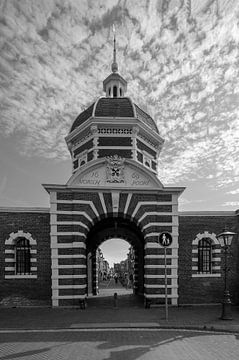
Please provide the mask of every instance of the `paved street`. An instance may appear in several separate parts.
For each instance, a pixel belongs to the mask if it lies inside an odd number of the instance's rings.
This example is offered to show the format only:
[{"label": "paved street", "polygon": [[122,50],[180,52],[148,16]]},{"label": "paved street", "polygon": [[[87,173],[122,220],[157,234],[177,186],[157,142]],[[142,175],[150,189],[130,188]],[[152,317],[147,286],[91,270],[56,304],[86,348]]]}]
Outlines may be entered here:
[{"label": "paved street", "polygon": [[116,284],[115,281],[112,277],[111,279],[99,282],[99,295],[98,293],[97,297],[102,297],[113,296],[115,292],[117,292],[118,296],[125,295],[129,295],[133,294],[133,289],[124,287],[122,285],[119,280]]},{"label": "paved street", "polygon": [[193,331],[157,330],[153,329],[113,330],[101,329],[95,330],[86,329],[88,330],[60,330],[36,332],[28,331],[0,333],[0,359],[3,360],[17,359],[26,360],[32,359],[37,360],[52,360],[101,360],[105,359],[116,360],[122,359],[127,360],[161,360],[206,360],[238,360],[239,356],[239,335],[229,334],[223,334]]},{"label": "paved street", "polygon": [[[90,298],[86,309],[75,308],[0,308],[0,360],[26,359],[43,360],[103,360],[107,359],[116,360],[161,360],[235,360],[239,358],[239,307],[233,307],[233,321],[220,321],[221,306],[169,307],[169,321],[165,320],[164,307],[145,309],[142,302],[137,302],[132,294],[132,290],[123,288],[120,284],[115,285],[113,281],[106,281],[100,284],[100,296]],[[113,292],[117,292],[119,296],[117,309],[113,303]]]}]

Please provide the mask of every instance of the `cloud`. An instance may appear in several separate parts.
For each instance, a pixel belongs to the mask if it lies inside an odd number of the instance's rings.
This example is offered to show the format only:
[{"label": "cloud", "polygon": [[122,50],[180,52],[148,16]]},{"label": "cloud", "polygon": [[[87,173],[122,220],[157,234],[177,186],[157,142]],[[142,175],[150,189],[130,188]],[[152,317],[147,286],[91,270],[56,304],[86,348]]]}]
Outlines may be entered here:
[{"label": "cloud", "polygon": [[228,201],[223,204],[221,205],[224,206],[231,206],[236,207],[234,206],[239,206],[239,201]]},{"label": "cloud", "polygon": [[228,191],[227,194],[234,194],[232,195],[236,194],[239,194],[239,188],[235,190]]}]

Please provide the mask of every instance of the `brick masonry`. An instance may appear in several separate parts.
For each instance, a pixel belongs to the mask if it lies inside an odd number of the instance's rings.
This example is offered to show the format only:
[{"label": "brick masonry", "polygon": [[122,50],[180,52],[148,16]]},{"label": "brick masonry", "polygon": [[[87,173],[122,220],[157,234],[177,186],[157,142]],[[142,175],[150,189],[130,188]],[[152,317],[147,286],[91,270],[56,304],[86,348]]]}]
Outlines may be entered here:
[{"label": "brick masonry", "polygon": [[239,303],[239,243],[238,239],[239,229],[239,220],[237,214],[231,215],[226,213],[219,215],[200,214],[195,212],[194,216],[183,216],[183,213],[179,218],[179,304],[211,303],[220,302],[222,298],[224,283],[224,275],[223,271],[224,263],[224,259],[223,252],[218,256],[221,257],[221,267],[219,271],[222,277],[192,277],[192,242],[198,234],[206,232],[218,234],[222,231],[225,224],[229,227],[227,228],[237,233],[232,244],[229,261],[230,271],[228,275],[230,291],[233,303]]},{"label": "brick masonry", "polygon": [[[51,263],[50,240],[50,218],[49,211],[41,212],[28,212],[24,210],[20,212],[5,211],[5,212],[0,211],[0,286],[0,304],[10,305],[47,305],[51,304]],[[18,279],[20,278],[5,279],[5,266],[6,248],[5,243],[11,233],[15,233],[22,230],[26,233],[30,233],[33,239],[36,240],[37,260],[35,266],[37,266],[37,278],[28,279],[26,278]]]},{"label": "brick masonry", "polygon": [[[51,305],[52,285],[51,281],[52,265],[50,239],[50,215],[47,210],[38,212],[23,209],[15,212],[10,209],[0,212],[0,304],[9,306],[30,305]],[[231,212],[204,214],[196,212],[192,214],[179,213],[178,284],[178,304],[216,303],[221,301],[224,283],[223,273],[224,259],[222,252],[217,255],[221,260],[219,272],[222,276],[212,277],[193,277],[192,263],[193,253],[193,241],[197,235],[206,232],[210,234],[219,234],[222,230],[225,223],[230,230],[239,234],[239,218],[237,214]],[[73,297],[85,296],[86,269],[80,267],[85,264],[85,249],[81,247],[74,247],[58,248],[59,264],[58,294],[63,297],[59,300],[59,305],[76,305],[77,301]],[[36,242],[37,256],[37,278],[31,279],[5,279],[5,260],[6,256],[5,249],[5,243],[11,233],[15,233],[20,230],[29,233]],[[160,295],[163,300],[164,292],[164,278],[158,275],[164,275],[163,262],[163,250],[157,246],[155,237],[153,236],[144,250],[144,265],[141,258],[137,266],[144,267],[144,274],[149,275],[144,284],[147,288],[146,295]],[[239,303],[239,243],[237,235],[233,241],[230,258],[229,285],[233,303]],[[58,235],[58,244],[65,244],[83,240],[76,235]],[[170,215],[152,215],[151,221],[171,221]],[[58,220],[73,221],[80,219],[73,217],[80,215],[76,215],[58,214]],[[112,210],[112,199],[108,192],[104,196],[106,208]],[[131,215],[138,203],[133,195],[128,209]],[[173,292],[172,286],[171,269],[168,269],[168,295]],[[95,204],[101,215],[103,208],[96,194],[90,198],[95,200]],[[123,202],[119,207],[123,212],[127,199],[125,192],[119,197]],[[169,247],[167,264],[172,266],[173,251]],[[135,215],[137,219],[141,219],[145,212],[140,209]],[[141,222],[141,227],[147,226],[148,222],[144,218]],[[81,222],[85,220],[85,224],[90,227],[90,221],[80,217]],[[146,201],[147,197],[141,195],[137,200]],[[80,225],[79,229],[87,234],[87,229]],[[64,233],[70,229],[66,228],[57,228]],[[158,227],[152,226],[152,232],[159,231]],[[168,211],[167,205],[163,209],[161,204],[160,211]],[[145,206],[145,211],[150,212],[149,205]],[[94,212],[91,207],[89,214],[95,216]],[[143,235],[151,234],[147,228]],[[87,199],[78,195],[73,197]],[[71,230],[76,230],[74,224]],[[158,210],[154,205],[153,210]],[[160,230],[165,228],[161,225]],[[61,195],[59,199],[65,198]],[[73,298],[69,299],[72,294]]]}]

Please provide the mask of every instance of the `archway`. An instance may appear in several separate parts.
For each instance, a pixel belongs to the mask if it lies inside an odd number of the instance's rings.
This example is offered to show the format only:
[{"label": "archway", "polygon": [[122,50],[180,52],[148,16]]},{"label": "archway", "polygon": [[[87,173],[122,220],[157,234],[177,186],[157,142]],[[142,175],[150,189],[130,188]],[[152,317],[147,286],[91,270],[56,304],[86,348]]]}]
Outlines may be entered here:
[{"label": "archway", "polygon": [[97,258],[96,260],[98,267],[97,271],[98,273],[98,297],[112,297],[117,291],[117,296],[126,296],[130,297],[134,293],[135,255],[135,251],[133,247],[127,240],[119,238],[112,238],[104,241],[97,249],[96,254]]},{"label": "archway", "polygon": [[86,242],[87,258],[87,291],[88,295],[92,294],[96,296],[98,293],[98,273],[96,255],[97,248],[105,241],[109,239],[125,239],[133,249],[134,257],[134,272],[133,291],[135,295],[144,295],[144,239],[140,230],[136,224],[128,219],[117,217],[108,217],[96,223],[88,234]]}]

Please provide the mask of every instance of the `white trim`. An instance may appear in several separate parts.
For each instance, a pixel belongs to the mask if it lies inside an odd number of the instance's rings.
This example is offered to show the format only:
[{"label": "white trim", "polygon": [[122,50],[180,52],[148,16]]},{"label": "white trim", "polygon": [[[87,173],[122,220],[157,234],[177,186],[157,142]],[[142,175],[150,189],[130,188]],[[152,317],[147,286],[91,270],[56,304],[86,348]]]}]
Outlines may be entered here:
[{"label": "white trim", "polygon": [[[148,275],[144,274],[144,278],[149,278],[160,279],[164,279],[165,277],[164,273],[163,275]],[[167,275],[167,278],[173,279],[177,279],[177,276],[173,275]]]},{"label": "white trim", "polygon": [[[98,146],[98,148],[99,150],[104,149],[111,149],[109,150],[113,149],[126,150],[132,150],[132,146],[131,145],[129,146],[114,146],[111,145],[107,146]],[[115,136],[111,136],[117,138],[118,138],[117,134],[113,135]]]},{"label": "white trim", "polygon": [[29,244],[32,246],[37,244],[35,239],[33,239],[31,234],[28,232],[26,233],[22,230],[18,230],[18,231],[14,233],[12,232],[9,237],[5,242],[5,245],[15,245],[15,244],[14,240],[19,237],[25,237],[28,241],[29,239]]},{"label": "white trim", "polygon": [[178,216],[178,214],[177,213],[169,212],[157,212],[153,211],[155,212],[145,212],[138,221],[140,223],[145,217],[150,216]]},{"label": "white trim", "polygon": [[78,264],[77,265],[73,264],[71,265],[58,265],[55,267],[53,268],[58,269],[65,269],[80,268],[86,268],[86,265]]},{"label": "white trim", "polygon": [[[5,258],[5,263],[14,263],[14,266],[16,261],[15,257],[13,258]],[[37,259],[35,258],[30,258],[30,262],[37,262]]]},{"label": "white trim", "polygon": [[[217,261],[220,262],[221,262],[221,258],[219,257],[212,257],[211,261],[212,263]],[[192,261],[194,262],[198,262],[198,258],[196,257],[194,258],[193,256]],[[215,270],[215,267],[214,268]]]},{"label": "white trim", "polygon": [[234,211],[184,211],[186,212],[182,211],[179,212],[179,216],[208,216],[206,217],[211,216],[235,216],[236,214],[236,210]]},{"label": "white trim", "polygon": [[156,222],[158,223],[154,222],[156,223],[148,223],[142,227],[142,230],[144,230],[150,227],[154,226],[158,227],[167,226],[178,226],[178,224],[173,224],[173,222]]},{"label": "white trim", "polygon": [[215,244],[221,245],[220,244],[217,238],[215,233],[210,233],[207,231],[202,232],[204,233],[198,233],[192,242],[192,245],[194,245],[198,246],[198,242],[204,238],[210,238],[213,242]]},{"label": "white trim", "polygon": [[51,249],[66,248],[81,248],[86,249],[86,246],[84,242],[74,242],[72,243],[52,243],[51,245]]},{"label": "white trim", "polygon": [[57,221],[55,222],[51,222],[52,225],[79,225],[85,228],[89,231],[89,227],[85,224],[80,221]]},{"label": "white trim", "polygon": [[83,233],[75,231],[76,232],[63,232],[51,231],[50,234],[51,236],[64,235],[70,236],[72,235],[76,235],[80,236],[84,238],[86,238],[86,235]]},{"label": "white trim", "polygon": [[99,196],[101,203],[104,213],[105,214],[107,214],[107,210],[103,194],[103,192],[99,192]]},{"label": "white trim", "polygon": [[57,255],[59,254],[52,256],[52,258],[57,259],[63,259],[78,258],[84,258],[85,260],[86,256],[82,254],[62,255]]},{"label": "white trim", "polygon": [[[150,205],[155,206],[160,205],[158,206],[163,205],[173,205],[173,202],[171,201],[167,202],[163,201],[162,202],[158,201],[139,201],[136,206],[133,213],[132,214],[132,218],[134,218],[137,213],[142,205],[147,205],[145,206]],[[166,215],[166,212],[165,213]]]},{"label": "white trim", "polygon": [[99,218],[99,214],[93,202],[89,200],[56,200],[56,203],[69,204],[89,205],[95,214],[97,218]]},{"label": "white trim", "polygon": [[53,290],[58,289],[82,289],[86,288],[87,285],[85,284],[81,284],[83,285],[60,285],[52,287],[52,289],[55,289]]},{"label": "white trim", "polygon": [[48,213],[50,212],[50,208],[38,207],[0,207],[0,212],[15,212],[32,213]]},{"label": "white trim", "polygon": [[[86,295],[84,294],[80,295],[63,295],[65,296],[61,295],[63,296],[57,295],[59,296],[54,297],[54,301],[55,300],[59,299],[57,300],[70,299],[85,299],[86,297]],[[53,300],[53,297],[52,298]]]},{"label": "white trim", "polygon": [[[75,211],[57,210],[56,209],[51,211],[51,214],[55,214],[58,215],[56,214],[69,215],[81,215],[85,217],[93,224],[93,220],[86,212],[82,211]],[[53,204],[53,205],[57,205],[55,204],[57,203]]]},{"label": "white trim", "polygon": [[[162,284],[158,285],[160,284],[145,284],[143,285],[147,288],[163,288],[164,290],[165,286],[164,284],[160,285]],[[177,286],[178,285],[167,285],[167,288],[171,288],[171,289],[175,288],[176,290]]]},{"label": "white trim", "polygon": [[120,193],[115,191],[113,191],[111,192],[112,200],[112,206],[113,214],[117,214],[119,209],[119,201]]},{"label": "white trim", "polygon": [[[164,259],[164,255],[145,255],[144,258],[147,259]],[[167,258],[170,259],[178,259],[178,255],[173,255],[175,256],[171,255],[168,255],[167,253]]]},{"label": "white trim", "polygon": [[[208,238],[211,240],[212,248],[211,255],[215,254],[220,254],[221,252],[221,248],[213,249],[213,245],[215,248],[215,245],[220,245],[217,238],[215,233],[210,233],[207,231],[205,231],[202,233],[197,234],[195,238],[192,242],[192,246],[194,247],[192,250],[192,271],[198,271],[198,247],[199,241],[200,241],[204,238]],[[218,273],[214,273],[208,274],[201,273],[193,274],[192,272],[192,277],[205,277],[206,274],[206,277],[219,277],[222,275],[220,274],[221,266],[219,265],[214,265],[216,261],[217,262],[221,262],[221,258],[217,257],[213,258],[213,256],[212,256],[210,261],[212,269],[213,272],[214,270],[218,271]]]},{"label": "white trim", "polygon": [[192,274],[192,277],[197,277],[197,278],[199,277],[204,278],[209,277],[207,278],[216,277],[221,277],[221,273],[217,273],[213,274]]},{"label": "white trim", "polygon": [[[164,263],[163,265],[144,265],[144,268],[153,269],[159,268],[160,269],[164,269],[165,267]],[[170,269],[177,268],[177,266],[169,265],[167,265],[167,269]]]},{"label": "white trim", "polygon": [[5,279],[28,279],[37,278],[37,275],[5,275]]},{"label": "white trim", "polygon": [[132,197],[133,194],[131,193],[129,193],[127,197],[126,204],[125,202],[124,214],[127,214],[128,210]]},{"label": "white trim", "polygon": [[80,278],[85,278],[88,276],[85,274],[81,274],[77,275],[58,275],[50,277],[53,279],[51,280],[64,279]]}]

